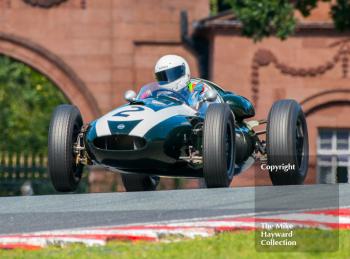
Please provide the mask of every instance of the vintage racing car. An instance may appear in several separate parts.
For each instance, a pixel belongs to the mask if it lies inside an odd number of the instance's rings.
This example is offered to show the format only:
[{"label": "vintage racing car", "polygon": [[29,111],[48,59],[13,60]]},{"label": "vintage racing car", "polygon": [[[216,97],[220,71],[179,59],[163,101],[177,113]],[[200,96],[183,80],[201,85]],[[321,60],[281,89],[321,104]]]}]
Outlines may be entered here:
[{"label": "vintage racing car", "polygon": [[[55,109],[50,123],[48,149],[49,171],[53,185],[57,191],[70,192],[76,190],[82,175],[84,165],[98,165],[121,172],[124,185],[127,191],[155,190],[159,181],[159,176],[204,178],[207,187],[228,187],[234,175],[246,170],[256,161],[263,163],[267,166],[272,183],[276,185],[303,184],[308,168],[308,135],[305,117],[300,105],[296,101],[287,99],[274,102],[266,120],[247,120],[255,115],[254,107],[246,98],[224,90],[212,82],[200,79],[211,88],[203,97],[199,97],[193,102],[194,96],[184,96],[178,92],[163,88],[160,83],[152,83],[142,87],[138,94],[131,90],[125,93],[126,104],[87,124],[83,124],[82,117],[77,107],[72,105],[60,105]],[[266,123],[266,130],[257,131],[253,128]]]}]

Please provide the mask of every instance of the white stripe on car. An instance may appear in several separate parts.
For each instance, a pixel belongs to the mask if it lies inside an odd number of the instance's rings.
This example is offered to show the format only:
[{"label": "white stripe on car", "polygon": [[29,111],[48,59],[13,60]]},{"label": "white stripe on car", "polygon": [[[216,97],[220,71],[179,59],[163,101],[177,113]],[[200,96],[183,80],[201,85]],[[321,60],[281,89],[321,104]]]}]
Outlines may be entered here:
[{"label": "white stripe on car", "polygon": [[[98,137],[110,135],[112,134],[109,127],[108,122],[113,121],[117,122],[119,121],[124,123],[128,121],[142,120],[134,129],[132,129],[129,135],[142,137],[151,129],[158,124],[174,116],[194,116],[197,112],[183,103],[182,105],[172,106],[156,111],[153,110],[145,106],[138,105],[124,106],[114,110],[97,120],[96,125],[96,131]],[[118,113],[125,116],[114,116]],[[140,107],[144,110],[139,111]]]}]

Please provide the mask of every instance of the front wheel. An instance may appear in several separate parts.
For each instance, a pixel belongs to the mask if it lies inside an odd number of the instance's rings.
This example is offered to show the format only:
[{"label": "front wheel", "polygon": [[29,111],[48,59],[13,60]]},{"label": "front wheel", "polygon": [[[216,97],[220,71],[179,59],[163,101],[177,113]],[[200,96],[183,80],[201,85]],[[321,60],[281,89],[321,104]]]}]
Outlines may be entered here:
[{"label": "front wheel", "polygon": [[269,113],[267,124],[267,136],[266,143],[267,159],[270,170],[269,171],[270,177],[273,185],[285,185],[302,184],[307,174],[308,168],[308,153],[309,151],[307,126],[304,114],[300,105],[294,100],[281,100],[274,103]]},{"label": "front wheel", "polygon": [[203,172],[205,181],[208,188],[227,187],[230,185],[234,174],[235,158],[235,123],[234,116],[229,106],[225,104],[214,103],[209,106],[206,114],[203,131]]},{"label": "front wheel", "polygon": [[127,192],[148,191],[155,191],[159,182],[159,177],[155,176],[142,175],[138,174],[126,174],[122,173],[121,176],[124,186]]},{"label": "front wheel", "polygon": [[52,116],[49,129],[48,142],[48,168],[52,183],[55,189],[60,192],[71,192],[76,190],[81,179],[83,167],[81,164],[76,164],[74,151],[73,150],[73,145],[75,142],[83,124],[82,117],[77,107],[72,105],[59,105],[55,110]]}]

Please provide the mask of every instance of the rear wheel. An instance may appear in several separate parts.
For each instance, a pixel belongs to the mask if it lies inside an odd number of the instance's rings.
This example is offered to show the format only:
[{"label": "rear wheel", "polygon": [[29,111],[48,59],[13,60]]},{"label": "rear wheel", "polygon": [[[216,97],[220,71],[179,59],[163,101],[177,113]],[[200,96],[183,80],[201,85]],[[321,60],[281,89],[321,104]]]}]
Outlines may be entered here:
[{"label": "rear wheel", "polygon": [[142,175],[138,174],[121,174],[122,180],[125,188],[127,192],[148,191],[155,191],[159,182],[159,177],[155,176]]},{"label": "rear wheel", "polygon": [[274,103],[269,113],[267,125],[267,141],[266,145],[267,153],[268,166],[276,169],[269,171],[271,180],[274,185],[283,185],[302,184],[307,174],[308,166],[308,153],[309,151],[307,126],[304,114],[300,105],[295,100],[281,100]]},{"label": "rear wheel", "polygon": [[203,131],[203,172],[205,181],[208,188],[224,187],[228,187],[232,180],[234,172],[235,156],[235,127],[234,116],[229,106],[225,104],[214,103],[209,106],[206,114]]},{"label": "rear wheel", "polygon": [[83,124],[82,117],[77,107],[72,105],[59,105],[55,110],[52,116],[49,129],[48,142],[48,168],[52,183],[55,189],[60,192],[71,192],[76,190],[81,179],[83,167],[81,164],[76,164],[74,151],[73,150],[73,145],[75,142]]}]

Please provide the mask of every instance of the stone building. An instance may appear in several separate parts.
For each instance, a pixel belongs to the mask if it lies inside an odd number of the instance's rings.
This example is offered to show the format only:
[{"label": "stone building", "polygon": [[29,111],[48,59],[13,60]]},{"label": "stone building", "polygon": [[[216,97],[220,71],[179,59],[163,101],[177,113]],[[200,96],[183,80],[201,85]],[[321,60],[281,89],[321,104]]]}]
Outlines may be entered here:
[{"label": "stone building", "polygon": [[[161,55],[171,53],[182,55],[189,61],[194,76],[203,75],[228,89],[250,98],[257,107],[257,118],[265,118],[274,100],[282,98],[292,98],[301,102],[306,113],[309,126],[310,148],[310,171],[306,182],[348,181],[348,171],[350,171],[350,147],[349,143],[350,113],[350,93],[348,69],[350,46],[347,34],[341,34],[335,31],[328,17],[328,5],[324,4],[307,19],[301,19],[296,34],[284,42],[273,38],[257,43],[240,36],[239,24],[230,12],[209,18],[209,0],[188,1],[184,0],[135,0],[131,1],[119,0],[0,0],[0,52],[23,62],[42,72],[56,84],[72,103],[76,104],[82,111],[85,121],[89,121],[123,102],[122,96],[125,90],[130,89],[138,90],[142,84],[153,81],[153,67],[156,61]],[[255,167],[234,179],[233,185],[269,184],[268,176]],[[180,15],[181,10],[187,10],[189,28]],[[189,34],[181,34],[181,23],[183,31],[189,30]]]}]

